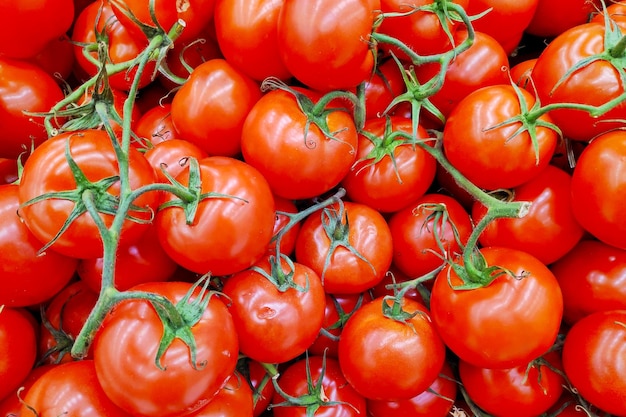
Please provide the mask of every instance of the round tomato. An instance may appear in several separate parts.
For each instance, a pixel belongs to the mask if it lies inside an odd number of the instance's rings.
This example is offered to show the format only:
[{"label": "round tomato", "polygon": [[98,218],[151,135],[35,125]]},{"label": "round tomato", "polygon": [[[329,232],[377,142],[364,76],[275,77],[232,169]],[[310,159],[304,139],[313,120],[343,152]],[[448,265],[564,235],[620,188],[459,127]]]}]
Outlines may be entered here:
[{"label": "round tomato", "polygon": [[2,383],[0,386],[0,400],[15,392],[19,385],[26,377],[30,372],[36,360],[37,348],[36,333],[34,324],[28,312],[24,310],[11,308],[0,304],[0,379]]},{"label": "round tomato", "polygon": [[[301,226],[300,222],[293,224],[285,233],[283,230],[289,223],[291,219],[287,214],[294,214],[298,213],[298,209],[296,205],[293,201],[278,196],[274,196],[276,214],[275,215],[275,221],[273,235],[275,238],[278,233],[282,233],[280,240],[279,247],[280,253],[290,256],[295,251],[296,240]],[[272,241],[268,248],[268,254],[276,254],[276,249],[277,241]]]},{"label": "round tomato", "polygon": [[481,248],[480,254],[487,266],[501,268],[480,279],[493,281],[487,285],[473,289],[456,288],[465,284],[457,272],[461,267],[466,274],[467,267],[463,265],[448,266],[436,276],[431,295],[431,313],[433,321],[447,346],[463,360],[475,366],[496,369],[510,368],[527,364],[546,352],[555,342],[560,328],[563,311],[563,299],[557,280],[549,269],[535,257],[519,250],[501,247]]},{"label": "round tomato", "polygon": [[67,33],[53,39],[37,54],[28,60],[41,68],[55,79],[61,86],[71,76],[75,61],[74,52],[74,48]]},{"label": "round tomato", "polygon": [[208,404],[197,411],[185,415],[189,417],[253,417],[254,403],[253,392],[249,385],[246,383],[241,375],[235,372],[229,378],[226,383],[219,391],[216,396],[212,398]]},{"label": "round tomato", "polygon": [[366,120],[381,117],[389,105],[392,103],[393,99],[406,91],[406,85],[402,77],[402,69],[398,65],[395,60],[390,58],[378,62],[375,71],[369,79],[365,81],[364,87],[365,107],[366,112],[365,117]]},{"label": "round tomato", "polygon": [[25,379],[20,383],[18,388],[14,390],[15,391],[4,398],[5,399],[0,399],[0,417],[15,417],[20,416],[20,411],[22,407],[21,401],[26,395],[31,386],[46,372],[54,367],[56,365],[41,365],[33,368]]},{"label": "round tomato", "polygon": [[581,24],[587,23],[591,14],[596,10],[594,6],[600,3],[596,0],[539,0],[536,9],[530,22],[525,31],[531,35],[543,37],[554,37],[571,28]]},{"label": "round tomato", "polygon": [[174,126],[171,117],[171,103],[166,103],[152,107],[141,115],[134,127],[134,133],[138,136],[140,141],[146,141],[150,144],[155,145],[161,142],[170,140],[180,138],[180,135]]},{"label": "round tomato", "polygon": [[191,142],[181,139],[170,138],[155,144],[143,154],[154,169],[160,182],[167,183],[171,183],[165,173],[166,172],[174,178],[189,167],[189,161],[192,157],[198,160],[208,157],[205,151]]},{"label": "round tomato", "polygon": [[197,410],[209,403],[222,387],[235,369],[238,352],[238,343],[233,322],[225,303],[218,295],[201,290],[190,283],[177,282],[144,283],[131,289],[135,291],[144,291],[167,298],[176,308],[183,319],[179,322],[161,317],[153,303],[144,299],[131,299],[122,301],[109,312],[97,334],[92,348],[98,380],[107,396],[120,407],[133,415],[152,416],[177,416]]}]

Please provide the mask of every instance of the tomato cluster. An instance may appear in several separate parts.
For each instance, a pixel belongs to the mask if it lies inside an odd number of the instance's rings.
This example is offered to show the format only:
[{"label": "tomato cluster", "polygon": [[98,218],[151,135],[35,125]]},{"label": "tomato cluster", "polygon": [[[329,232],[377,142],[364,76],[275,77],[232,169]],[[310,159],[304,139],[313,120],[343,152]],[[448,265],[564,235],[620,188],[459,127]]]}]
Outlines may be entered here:
[{"label": "tomato cluster", "polygon": [[160,417],[429,416],[626,416],[626,110],[626,2],[599,0],[39,0],[0,4],[0,226],[0,417],[115,416]]}]

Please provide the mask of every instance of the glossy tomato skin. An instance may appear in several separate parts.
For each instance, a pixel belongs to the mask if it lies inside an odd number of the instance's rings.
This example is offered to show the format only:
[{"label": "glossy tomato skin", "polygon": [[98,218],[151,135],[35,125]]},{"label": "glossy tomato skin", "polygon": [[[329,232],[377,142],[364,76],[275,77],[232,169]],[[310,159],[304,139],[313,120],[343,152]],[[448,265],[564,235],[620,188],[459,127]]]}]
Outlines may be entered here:
[{"label": "glossy tomato skin", "polygon": [[[26,396],[29,389],[36,381],[43,374],[54,367],[56,365],[40,365],[33,368],[28,375],[11,394],[7,395],[4,399],[0,399],[0,417],[15,417],[20,415],[20,411],[22,407],[22,403],[20,401]],[[18,389],[19,391],[19,397],[18,394]]]},{"label": "glossy tomato skin", "polygon": [[195,143],[210,155],[229,156],[237,156],[241,149],[241,138],[244,121],[248,113],[261,96],[261,92],[258,84],[224,59],[217,58],[205,62],[194,69],[186,82],[176,93],[172,102],[171,114],[175,128],[180,133],[180,137]]},{"label": "glossy tomato skin", "polygon": [[567,333],[563,347],[563,366],[566,374],[572,384],[581,396],[602,410],[616,416],[626,416],[626,310],[612,310],[594,313],[578,321]]},{"label": "glossy tomato skin", "polygon": [[2,290],[0,294],[0,304],[9,307],[22,307],[35,305],[51,298],[69,282],[73,275],[77,265],[77,259],[70,257],[64,256],[53,251],[47,251],[39,256],[38,251],[43,245],[28,229],[17,214],[19,206],[18,185],[5,184],[0,186],[0,286]]},{"label": "glossy tomato skin", "polygon": [[96,417],[130,417],[131,415],[119,408],[108,398],[98,381],[93,360],[81,360],[58,365],[47,371],[32,385],[24,399],[21,410],[20,416],[27,417],[53,417],[61,415],[76,416],[84,416],[88,415]]},{"label": "glossy tomato skin", "polygon": [[626,147],[626,134],[621,129],[600,135],[585,148],[578,159],[572,177],[572,205],[576,219],[586,230],[600,240],[606,243],[622,249],[626,249],[626,223],[622,214],[623,206],[623,201],[621,197],[626,190],[626,162],[623,158]]},{"label": "glossy tomato skin", "polygon": [[[313,269],[322,280],[325,291],[332,294],[353,294],[363,292],[379,283],[391,264],[393,253],[391,232],[382,214],[365,204],[346,202],[341,205],[335,205],[311,215],[303,222],[296,241],[295,256],[297,261]],[[334,241],[346,239],[352,250],[341,244],[333,250]],[[338,233],[344,235],[339,238]],[[347,230],[342,228],[347,225]]]},{"label": "glossy tomato skin", "polygon": [[[206,307],[195,324],[190,328],[195,340],[197,357],[195,367],[191,361],[190,348],[179,339],[175,339],[167,348],[160,362],[165,370],[156,367],[157,350],[163,334],[163,325],[151,303],[144,300],[124,300],[110,311],[96,337],[93,347],[93,353],[98,380],[109,398],[120,407],[130,413],[146,416],[177,416],[197,410],[206,405],[219,391],[233,372],[237,361],[238,343],[234,325],[225,301],[216,294],[212,294]],[[178,303],[190,290],[193,284],[180,282],[138,284],[133,290],[150,292],[164,296],[174,304]],[[199,291],[197,287],[190,300],[196,300]]]},{"label": "glossy tomato skin", "polygon": [[[339,110],[332,112],[325,117],[329,132],[334,132],[334,138],[328,138],[315,124],[310,124],[306,135],[307,117],[300,108],[293,93],[278,89],[268,92],[256,103],[247,116],[244,124],[241,141],[242,154],[245,161],[259,170],[267,180],[275,194],[282,197],[296,200],[316,197],[330,190],[341,182],[355,160],[358,136],[353,118],[347,112]],[[310,90],[298,89],[297,91],[315,102],[320,99],[320,95]]]},{"label": "glossy tomato skin", "polygon": [[253,392],[242,376],[235,372],[229,378],[226,383],[219,391],[216,396],[212,398],[208,404],[197,411],[186,415],[190,417],[253,417],[254,404]]},{"label": "glossy tomato skin", "polygon": [[180,135],[174,126],[171,117],[171,103],[163,103],[165,104],[155,106],[144,112],[134,126],[134,131],[140,139],[148,142],[154,145],[171,139],[180,138]]},{"label": "glossy tomato skin", "polygon": [[[217,193],[223,196],[203,199],[198,205],[194,221],[190,224],[186,224],[185,213],[181,207],[171,206],[159,211],[156,218],[156,224],[159,241],[168,255],[182,267],[201,274],[209,272],[216,276],[228,275],[242,270],[254,264],[264,254],[272,236],[274,224],[274,205],[273,196],[266,181],[258,171],[242,161],[227,157],[215,156],[199,160],[200,177],[202,182],[202,193]],[[177,181],[188,186],[189,180],[189,168],[176,177]],[[172,194],[165,201],[176,201],[177,197]]]},{"label": "glossy tomato skin", "polygon": [[[308,356],[291,364],[281,372],[278,384],[285,393],[293,397],[299,397],[310,393],[308,384],[312,382],[316,386],[321,377],[321,386],[328,401],[335,401],[341,403],[319,407],[314,416],[323,417],[357,417],[366,415],[366,403],[365,398],[355,391],[353,387],[347,382],[337,359],[319,356]],[[276,406],[286,400],[276,391],[272,401],[272,409],[274,417],[307,417],[307,408],[295,406]],[[307,367],[310,373],[310,381],[307,380],[308,376]]]},{"label": "glossy tomato skin", "polygon": [[554,343],[558,334],[563,312],[563,299],[557,280],[549,269],[532,255],[513,249],[501,247],[490,247],[479,250],[488,264],[508,269],[514,276],[504,275],[497,278],[486,287],[470,290],[457,290],[452,287],[463,284],[456,272],[447,267],[436,276],[431,295],[431,314],[436,327],[447,346],[462,359],[478,367],[501,369],[524,365],[546,352]]},{"label": "glossy tomato skin", "polygon": [[[443,145],[445,154],[451,163],[466,177],[477,186],[489,190],[515,187],[535,177],[547,166],[555,151],[558,135],[556,131],[539,125],[536,129],[537,141],[537,151],[535,151],[528,130],[511,137],[521,126],[519,122],[497,127],[497,125],[520,115],[520,100],[512,86],[501,84],[481,88],[473,92],[460,101],[451,113],[443,130]],[[529,109],[533,106],[535,100],[532,94],[522,88],[521,93]],[[544,115],[539,118],[546,123],[551,121],[549,115]]]},{"label": "glossy tomato skin", "polygon": [[23,111],[38,113],[47,112],[59,101],[64,97],[63,92],[53,77],[48,74],[42,69],[32,63],[5,58],[0,58],[0,123],[3,127],[2,136],[0,140],[0,157],[15,159],[21,154],[40,144],[48,138],[42,122],[42,118],[35,116],[25,115]]},{"label": "glossy tomato skin", "polygon": [[[413,133],[412,120],[401,116],[391,116],[388,122],[385,118],[368,119],[359,135],[356,161],[341,182],[350,200],[367,205],[382,212],[389,213],[400,210],[426,193],[434,179],[436,171],[436,162],[428,153],[419,146],[408,143],[401,143],[400,139],[387,138],[394,132],[400,131],[409,134]],[[419,140],[428,143],[428,134],[424,127],[418,126],[417,135]]]},{"label": "glossy tomato skin", "polygon": [[[171,183],[165,173],[167,173],[174,178],[189,167],[189,160],[193,158],[200,160],[209,156],[206,152],[196,145],[191,142],[181,139],[172,138],[157,143],[143,153],[157,174],[158,182]],[[163,198],[167,194],[164,191]]]},{"label": "glossy tomato skin", "polygon": [[30,313],[25,310],[3,306],[0,306],[0,378],[3,382],[0,386],[0,400],[15,392],[21,382],[29,373],[35,363],[36,357],[37,343],[36,339],[37,335],[35,329]]},{"label": "glossy tomato skin", "polygon": [[599,311],[618,309],[626,309],[626,289],[623,283],[626,278],[626,251],[595,240],[581,240],[575,247],[562,258],[550,266],[550,268],[559,282],[564,298],[564,321],[571,325],[589,314]]},{"label": "glossy tomato skin", "polygon": [[432,322],[428,311],[422,304],[410,299],[402,299],[402,309],[407,312],[417,314],[403,322],[394,320],[383,315],[383,303],[391,303],[383,298],[377,298],[357,310],[346,323],[339,342],[339,361],[345,377],[355,390],[368,399],[381,400],[402,400],[409,399],[421,393],[434,382],[442,368],[445,360],[445,347]]},{"label": "glossy tomato skin", "polygon": [[[318,335],[324,319],[325,299],[324,291],[320,279],[312,269],[294,262],[292,279],[297,286],[281,291],[269,279],[253,269],[245,270],[226,278],[222,292],[231,300],[229,308],[234,321],[242,353],[253,360],[266,363],[282,363],[293,359],[305,352]],[[270,262],[266,258],[255,265],[268,275],[272,272]],[[285,274],[291,272],[289,267],[284,260],[279,267]]]},{"label": "glossy tomato skin", "polygon": [[[380,0],[343,0],[339,6],[335,0],[324,0],[314,3],[300,0],[284,2],[278,20],[278,45],[281,58],[287,69],[295,78],[314,90],[325,91],[354,88],[369,77],[373,71],[374,63],[374,52],[368,42],[374,21],[380,8]],[[345,24],[348,17],[350,24]]]},{"label": "glossy tomato skin", "polygon": [[[503,246],[524,251],[536,257],[545,264],[551,264],[569,252],[583,236],[584,231],[574,216],[570,199],[571,191],[571,176],[555,166],[549,165],[537,177],[513,189],[513,196],[512,201],[526,201],[531,203],[529,212],[523,218],[505,218],[497,219],[490,223],[479,237],[479,241],[482,246]],[[475,201],[472,211],[472,217],[475,224],[486,214],[486,207]]]},{"label": "glossy tomato skin", "polygon": [[[19,187],[19,196],[21,205],[45,193],[76,190],[76,183],[65,155],[65,147],[69,146],[71,156],[89,181],[96,182],[105,178],[119,175],[119,168],[111,140],[105,131],[97,130],[82,131],[62,133],[46,141],[32,153],[24,167]],[[58,232],[75,206],[75,202],[69,200],[47,199],[20,208],[19,214],[31,232],[43,243],[49,242]],[[102,242],[96,225],[89,213],[85,212],[75,220],[50,248],[69,257],[82,258],[96,258],[102,256]],[[155,182],[156,174],[145,158],[138,150],[131,148],[128,155],[130,189],[134,190],[140,187]],[[144,193],[135,200],[134,204],[147,211],[129,210],[132,215],[148,221],[156,207],[158,193]],[[147,229],[148,225],[126,220],[122,228],[120,241],[125,245],[137,240]],[[114,196],[119,195],[119,182],[116,182],[106,191]],[[112,223],[113,216],[108,214],[100,214],[107,227]]]}]

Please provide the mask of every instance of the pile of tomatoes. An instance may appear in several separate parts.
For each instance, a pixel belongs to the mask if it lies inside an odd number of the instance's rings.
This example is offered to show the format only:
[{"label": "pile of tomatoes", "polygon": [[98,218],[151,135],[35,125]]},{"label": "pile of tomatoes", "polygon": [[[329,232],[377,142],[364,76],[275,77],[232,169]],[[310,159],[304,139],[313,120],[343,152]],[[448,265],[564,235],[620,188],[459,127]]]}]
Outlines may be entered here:
[{"label": "pile of tomatoes", "polygon": [[429,416],[626,416],[626,50],[626,2],[599,0],[99,0],[30,0],[0,4],[0,273],[0,417],[117,416],[158,417]]}]

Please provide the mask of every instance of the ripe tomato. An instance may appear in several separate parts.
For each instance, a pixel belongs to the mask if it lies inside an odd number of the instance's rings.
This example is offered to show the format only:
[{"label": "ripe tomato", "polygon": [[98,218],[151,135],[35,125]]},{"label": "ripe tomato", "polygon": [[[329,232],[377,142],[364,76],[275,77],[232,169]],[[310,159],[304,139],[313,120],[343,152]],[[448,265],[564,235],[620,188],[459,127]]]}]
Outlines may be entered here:
[{"label": "ripe tomato", "polygon": [[[200,192],[208,197],[201,200],[198,204],[193,221],[186,222],[186,209],[175,203],[186,204],[173,194],[166,197],[165,204],[173,203],[157,212],[156,224],[159,241],[168,255],[182,267],[201,274],[209,272],[215,276],[229,275],[249,267],[262,257],[267,248],[272,236],[274,224],[274,203],[273,196],[265,180],[256,169],[241,161],[227,157],[215,156],[199,160],[201,188]],[[189,168],[177,175],[176,180],[186,186],[189,184]]]},{"label": "ripe tomato", "polygon": [[15,159],[21,154],[40,144],[48,138],[47,134],[43,126],[41,117],[23,114],[24,111],[39,113],[47,112],[59,101],[65,96],[53,77],[48,74],[42,69],[31,63],[4,58],[0,58],[0,123],[3,127],[2,136],[0,143],[0,157]]},{"label": "ripe tomato", "polygon": [[76,258],[64,256],[51,250],[39,255],[38,250],[42,247],[42,243],[30,232],[17,214],[19,206],[18,185],[0,185],[0,289],[0,305],[11,307],[19,307],[32,306],[50,299],[68,283],[73,276],[77,263]]},{"label": "ripe tomato", "polygon": [[[283,3],[278,20],[278,46],[282,60],[289,72],[302,83],[315,90],[324,91],[353,88],[370,77],[374,67],[374,54],[369,43],[373,23],[380,8],[380,0],[343,0],[339,3],[335,0],[322,0],[314,3],[304,0],[295,0]],[[350,24],[345,24],[348,17]]]},{"label": "ripe tomato", "polygon": [[261,96],[258,84],[242,72],[223,59],[218,58],[207,61],[195,68],[190,75],[188,80],[176,93],[172,102],[171,115],[175,127],[181,137],[196,144],[210,155],[223,156],[236,156],[241,150],[241,138],[244,121],[251,109]]},{"label": "ripe tomato", "polygon": [[[177,416],[197,410],[209,403],[226,382],[234,370],[237,362],[238,343],[234,325],[225,302],[215,294],[200,293],[200,288],[191,289],[193,284],[180,282],[158,282],[138,285],[133,290],[158,294],[170,300],[184,317],[184,323],[195,343],[195,357],[190,353],[190,348],[181,338],[184,329],[177,327],[170,321],[164,324],[151,302],[139,299],[123,300],[108,313],[94,341],[93,354],[98,380],[107,396],[121,408],[134,415],[151,416]],[[174,340],[169,340],[164,333],[164,325],[168,327]],[[160,344],[165,341],[164,351],[159,352]],[[184,299],[193,290],[191,297]]]},{"label": "ripe tomato", "polygon": [[598,5],[599,1],[579,0],[539,0],[537,7],[530,22],[525,31],[531,35],[543,37],[555,37],[567,30],[578,25],[583,24],[588,22],[590,16],[595,10],[594,6]]},{"label": "ripe tomato", "polygon": [[391,264],[393,253],[391,232],[384,218],[379,212],[364,204],[350,202],[346,202],[340,205],[335,204],[309,216],[302,225],[296,241],[295,255],[297,261],[313,269],[321,278],[325,291],[332,294],[353,294],[362,292],[374,286],[380,282]]},{"label": "ripe tomato", "polygon": [[36,361],[37,346],[35,326],[29,314],[26,310],[10,308],[0,304],[0,379],[2,383],[0,386],[0,399],[3,399],[15,391],[31,370]]},{"label": "ripe tomato", "polygon": [[272,383],[270,374],[260,362],[243,357],[240,360],[237,367],[238,371],[244,376],[246,381],[252,389],[254,393],[254,408],[253,413],[254,417],[259,417],[265,412],[273,397],[275,390],[274,384]]},{"label": "ripe tomato", "polygon": [[532,72],[538,58],[530,58],[520,62],[513,66],[510,70],[510,76],[512,81],[517,85],[525,89],[534,94],[534,87],[532,83]]},{"label": "ripe tomato", "polygon": [[443,366],[445,358],[445,347],[432,322],[428,311],[422,304],[406,298],[401,300],[402,311],[414,315],[401,321],[386,316],[383,311],[383,304],[392,309],[392,303],[385,298],[377,298],[356,311],[350,318],[343,329],[339,343],[339,361],[343,374],[356,391],[368,399],[379,400],[403,400],[412,398],[427,389],[436,379]]},{"label": "ripe tomato", "polygon": [[394,98],[406,91],[406,85],[403,79],[401,70],[395,60],[389,58],[378,62],[375,71],[369,79],[365,81],[364,90],[366,114],[365,116],[366,120],[381,117]]},{"label": "ripe tomato", "polygon": [[[327,124],[327,133],[323,132],[315,122],[312,115],[304,113],[300,102],[311,100],[315,103],[320,99],[320,95],[309,90],[298,89],[296,93],[277,89],[268,92],[257,102],[246,117],[241,138],[241,147],[244,160],[259,170],[267,180],[276,195],[290,199],[302,199],[316,197],[328,191],[337,185],[347,173],[355,160],[358,136],[353,118],[350,114],[340,109],[336,109],[317,115],[321,122]],[[296,98],[297,93],[306,96]]]},{"label": "ripe tomato", "polygon": [[583,151],[577,161],[572,177],[572,206],[575,217],[582,227],[601,241],[622,249],[626,249],[626,222],[623,215],[623,200],[621,196],[626,190],[626,162],[623,157],[626,147],[626,131],[616,130],[601,135],[592,141]]},{"label": "ripe tomato", "polygon": [[[515,187],[537,176],[548,164],[554,153],[558,138],[557,132],[547,127],[529,125],[536,133],[536,146],[533,142],[527,128],[517,134],[518,129],[523,128],[522,122],[512,120],[511,124],[499,125],[525,113],[520,104],[520,99],[512,86],[500,84],[481,88],[468,95],[453,109],[443,130],[443,144],[445,155],[454,166],[475,185],[490,190]],[[527,109],[531,109],[535,101],[534,96],[522,88],[519,92],[527,105]],[[547,123],[552,122],[548,115],[542,115],[539,120]]]},{"label": "ripe tomato", "polygon": [[510,274],[500,275],[487,286],[468,290],[455,288],[463,283],[456,271],[449,266],[440,272],[435,280],[431,295],[431,315],[436,327],[447,346],[463,360],[479,367],[498,369],[510,368],[527,364],[547,351],[554,343],[558,334],[563,311],[562,295],[556,279],[549,269],[534,257],[524,252],[504,247],[492,247],[479,250],[487,265],[505,268]]},{"label": "ripe tomato", "polygon": [[253,417],[253,402],[254,404],[253,392],[249,385],[245,382],[240,374],[234,372],[229,378],[226,383],[219,391],[215,397],[213,397],[207,405],[196,411],[185,415],[189,417]]},{"label": "ripe tomato", "polygon": [[562,359],[565,373],[573,386],[581,396],[602,410],[616,416],[626,416],[626,310],[608,310],[594,313],[579,320],[567,333],[563,347]]},{"label": "ripe tomato", "polygon": [[[312,394],[316,396],[318,402],[307,406],[290,405],[288,400],[278,390],[274,395],[271,408],[275,417],[308,417],[314,410],[314,415],[318,417],[358,417],[366,415],[366,401],[346,380],[337,359],[318,356],[308,356],[291,364],[281,372],[278,382],[279,387],[287,396],[299,398]],[[334,404],[323,404],[327,402],[337,402]],[[322,406],[315,410],[315,406]]]},{"label": "ripe tomato", "polygon": [[41,376],[46,372],[54,367],[56,365],[41,365],[33,368],[28,375],[19,385],[19,387],[3,399],[0,399],[0,417],[13,417],[20,416],[20,411],[22,407],[21,401],[27,394],[29,389],[36,381]]},{"label": "ripe tomato", "polygon": [[28,60],[41,68],[55,79],[61,85],[69,79],[72,73],[75,61],[74,54],[74,48],[67,33],[55,38],[48,42],[44,49]]},{"label": "ripe tomato", "polygon": [[626,277],[626,251],[595,240],[581,240],[570,252],[549,267],[559,282],[563,294],[564,304],[564,321],[571,325],[586,316],[597,311],[601,311],[617,309],[626,309],[626,288],[623,284]]},{"label": "ripe tomato", "polygon": [[[351,201],[361,203],[383,212],[395,212],[405,207],[425,194],[434,180],[436,171],[436,160],[419,146],[414,145],[391,135],[399,131],[412,135],[413,128],[411,119],[400,116],[391,116],[387,118],[368,119],[359,135],[357,148],[356,161],[341,183]],[[417,139],[428,143],[428,133],[421,124],[417,130]]]},{"label": "ripe tomato", "polygon": [[[275,267],[265,258],[253,267],[226,278],[222,292],[232,301],[229,308],[233,318],[239,339],[241,353],[254,360],[267,363],[283,363],[295,358],[305,352],[318,335],[324,318],[325,296],[321,281],[313,270],[301,264],[295,263],[291,266],[284,260]],[[274,283],[258,271],[272,276],[276,279],[286,279],[280,275],[286,274],[293,282],[293,286],[280,286],[284,282]]]},{"label": "ripe tomato", "polygon": [[[66,132],[51,138],[35,149],[25,165],[19,187],[20,215],[31,232],[43,243],[50,242],[62,229],[63,232],[52,245],[51,249],[70,257],[81,258],[97,258],[102,256],[102,243],[98,229],[90,214],[84,209],[82,214],[74,212],[86,192],[93,193],[103,221],[109,227],[113,218],[110,211],[117,209],[115,200],[119,194],[119,181],[112,182],[106,179],[119,175],[119,167],[111,140],[105,131],[97,130],[85,130],[77,132]],[[156,174],[146,159],[138,150],[130,148],[128,158],[130,188],[133,190],[155,182]],[[144,193],[132,204],[144,210],[134,209],[130,210],[130,214],[141,219],[150,220],[159,194],[153,193]],[[121,240],[122,244],[130,244],[138,239],[147,229],[148,225],[126,219],[122,229]],[[38,201],[28,205],[23,204],[47,193],[66,193],[72,190],[79,191],[69,199],[55,197]],[[79,186],[66,157],[66,148],[86,179]],[[70,216],[80,214],[64,231],[64,224]],[[98,183],[101,190],[88,189]]]},{"label": "ripe tomato", "polygon": [[190,159],[194,158],[198,160],[208,157],[205,151],[191,142],[181,139],[173,138],[159,142],[154,145],[143,154],[154,169],[160,182],[167,183],[171,183],[165,174],[164,170],[174,178],[183,171],[188,168]]},{"label": "ripe tomato", "polygon": [[180,135],[174,126],[171,117],[171,103],[163,103],[165,104],[155,106],[143,113],[135,125],[133,130],[140,140],[145,141],[154,145],[167,140],[180,138]]},{"label": "ripe tomato", "polygon": [[[274,196],[276,214],[275,215],[275,220],[273,234],[273,238],[288,225],[290,218],[283,213],[293,214],[298,213],[298,209],[296,205],[293,201],[278,196]],[[296,241],[301,226],[301,222],[293,224],[290,229],[281,236],[280,245],[280,252],[288,256],[292,255],[295,249]],[[268,251],[269,254],[276,254],[276,241],[274,241],[269,244]]]},{"label": "ripe tomato", "polygon": [[10,184],[14,182],[18,179],[18,167],[17,160],[15,159],[4,158],[0,157],[0,185]]}]

